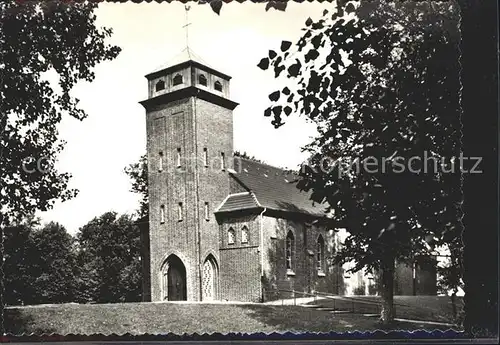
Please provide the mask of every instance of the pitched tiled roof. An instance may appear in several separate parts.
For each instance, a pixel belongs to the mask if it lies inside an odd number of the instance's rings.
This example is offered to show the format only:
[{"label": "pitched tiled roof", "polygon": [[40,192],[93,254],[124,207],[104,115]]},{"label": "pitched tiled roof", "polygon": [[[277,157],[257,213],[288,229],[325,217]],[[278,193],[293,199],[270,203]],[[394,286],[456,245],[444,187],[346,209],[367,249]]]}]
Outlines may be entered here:
[{"label": "pitched tiled roof", "polygon": [[182,51],[167,62],[158,67],[154,69],[152,73],[163,70],[163,69],[177,65],[183,63],[187,61],[195,61],[206,66],[211,68],[211,66],[206,62],[197,54],[191,49],[192,48],[187,47],[182,50]]},{"label": "pitched tiled roof", "polygon": [[241,210],[255,208],[259,207],[254,197],[250,192],[239,193],[231,194],[224,200],[215,212],[228,212]]},{"label": "pitched tiled roof", "polygon": [[[245,188],[253,193],[258,204],[266,208],[281,211],[303,213],[319,216],[326,216],[326,206],[317,203],[310,199],[311,193],[302,191],[295,186],[299,178],[297,174],[264,164],[238,157],[234,157],[234,161],[235,173],[231,173],[231,176],[241,183]],[[250,198],[246,197],[246,201],[250,206]],[[235,205],[236,201],[230,201]],[[243,205],[243,201],[239,202]]]},{"label": "pitched tiled roof", "polygon": [[190,65],[200,68],[223,79],[230,80],[231,77],[219,69],[215,69],[192,50],[192,49],[188,47],[183,50],[177,55],[166,63],[161,65],[156,68],[151,72],[146,75],[146,78],[155,78],[162,73],[169,73],[175,70],[186,67]]}]

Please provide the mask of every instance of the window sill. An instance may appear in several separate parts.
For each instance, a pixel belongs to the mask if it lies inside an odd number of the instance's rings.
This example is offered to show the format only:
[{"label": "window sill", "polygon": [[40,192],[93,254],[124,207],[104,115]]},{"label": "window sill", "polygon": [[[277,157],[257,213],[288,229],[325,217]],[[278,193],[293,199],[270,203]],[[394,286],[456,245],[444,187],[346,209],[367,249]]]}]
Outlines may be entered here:
[{"label": "window sill", "polygon": [[295,272],[291,271],[293,270],[287,269],[287,273],[286,271],[287,276],[295,276]]},{"label": "window sill", "polygon": [[317,274],[318,277],[324,277],[327,275],[322,271],[318,271]]}]

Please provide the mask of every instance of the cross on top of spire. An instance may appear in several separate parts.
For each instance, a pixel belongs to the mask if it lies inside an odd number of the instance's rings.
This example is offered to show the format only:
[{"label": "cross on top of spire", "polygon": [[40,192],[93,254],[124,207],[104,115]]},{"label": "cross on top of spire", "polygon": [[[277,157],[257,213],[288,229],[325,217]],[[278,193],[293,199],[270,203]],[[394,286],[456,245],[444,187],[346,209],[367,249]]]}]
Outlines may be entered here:
[{"label": "cross on top of spire", "polygon": [[191,23],[189,23],[188,11],[189,11],[191,7],[189,5],[185,5],[186,23],[187,24],[183,25],[183,28],[185,28],[186,36],[186,48],[189,52],[189,25],[191,25]]},{"label": "cross on top of spire", "polygon": [[164,69],[170,67],[183,63],[187,61],[194,61],[199,63],[205,66],[213,69],[213,67],[202,59],[199,55],[194,52],[190,45],[189,38],[189,26],[193,24],[189,22],[189,18],[188,13],[192,7],[188,5],[184,5],[185,15],[185,24],[181,26],[185,31],[185,47],[176,55],[167,62],[156,68],[150,73],[155,73]]}]

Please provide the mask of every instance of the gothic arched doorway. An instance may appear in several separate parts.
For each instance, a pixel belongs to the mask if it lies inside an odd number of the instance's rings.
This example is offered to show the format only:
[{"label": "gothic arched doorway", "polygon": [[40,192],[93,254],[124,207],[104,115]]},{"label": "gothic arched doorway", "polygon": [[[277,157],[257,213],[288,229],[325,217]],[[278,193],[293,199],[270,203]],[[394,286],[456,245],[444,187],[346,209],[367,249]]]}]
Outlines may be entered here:
[{"label": "gothic arched doorway", "polygon": [[217,267],[215,259],[212,255],[209,255],[205,261],[203,265],[202,272],[202,300],[206,301],[217,300],[217,291],[218,285],[217,287],[218,278]]},{"label": "gothic arched doorway", "polygon": [[186,270],[184,265],[180,259],[175,255],[170,255],[167,259],[162,270],[163,276],[163,284],[162,295],[163,300],[176,301],[187,300],[186,277]]}]

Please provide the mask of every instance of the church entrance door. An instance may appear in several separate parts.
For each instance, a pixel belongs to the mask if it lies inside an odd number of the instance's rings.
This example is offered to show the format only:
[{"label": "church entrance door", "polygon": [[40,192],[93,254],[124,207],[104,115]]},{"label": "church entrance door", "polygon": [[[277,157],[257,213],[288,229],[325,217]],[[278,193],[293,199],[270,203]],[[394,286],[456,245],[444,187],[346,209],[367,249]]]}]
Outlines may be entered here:
[{"label": "church entrance door", "polygon": [[217,268],[214,260],[211,256],[206,259],[203,265],[202,272],[203,276],[202,281],[202,301],[208,301],[215,300],[217,295]]},{"label": "church entrance door", "polygon": [[179,301],[187,299],[186,286],[186,271],[184,266],[180,259],[173,255],[168,261],[167,281],[167,285],[168,301]]}]

